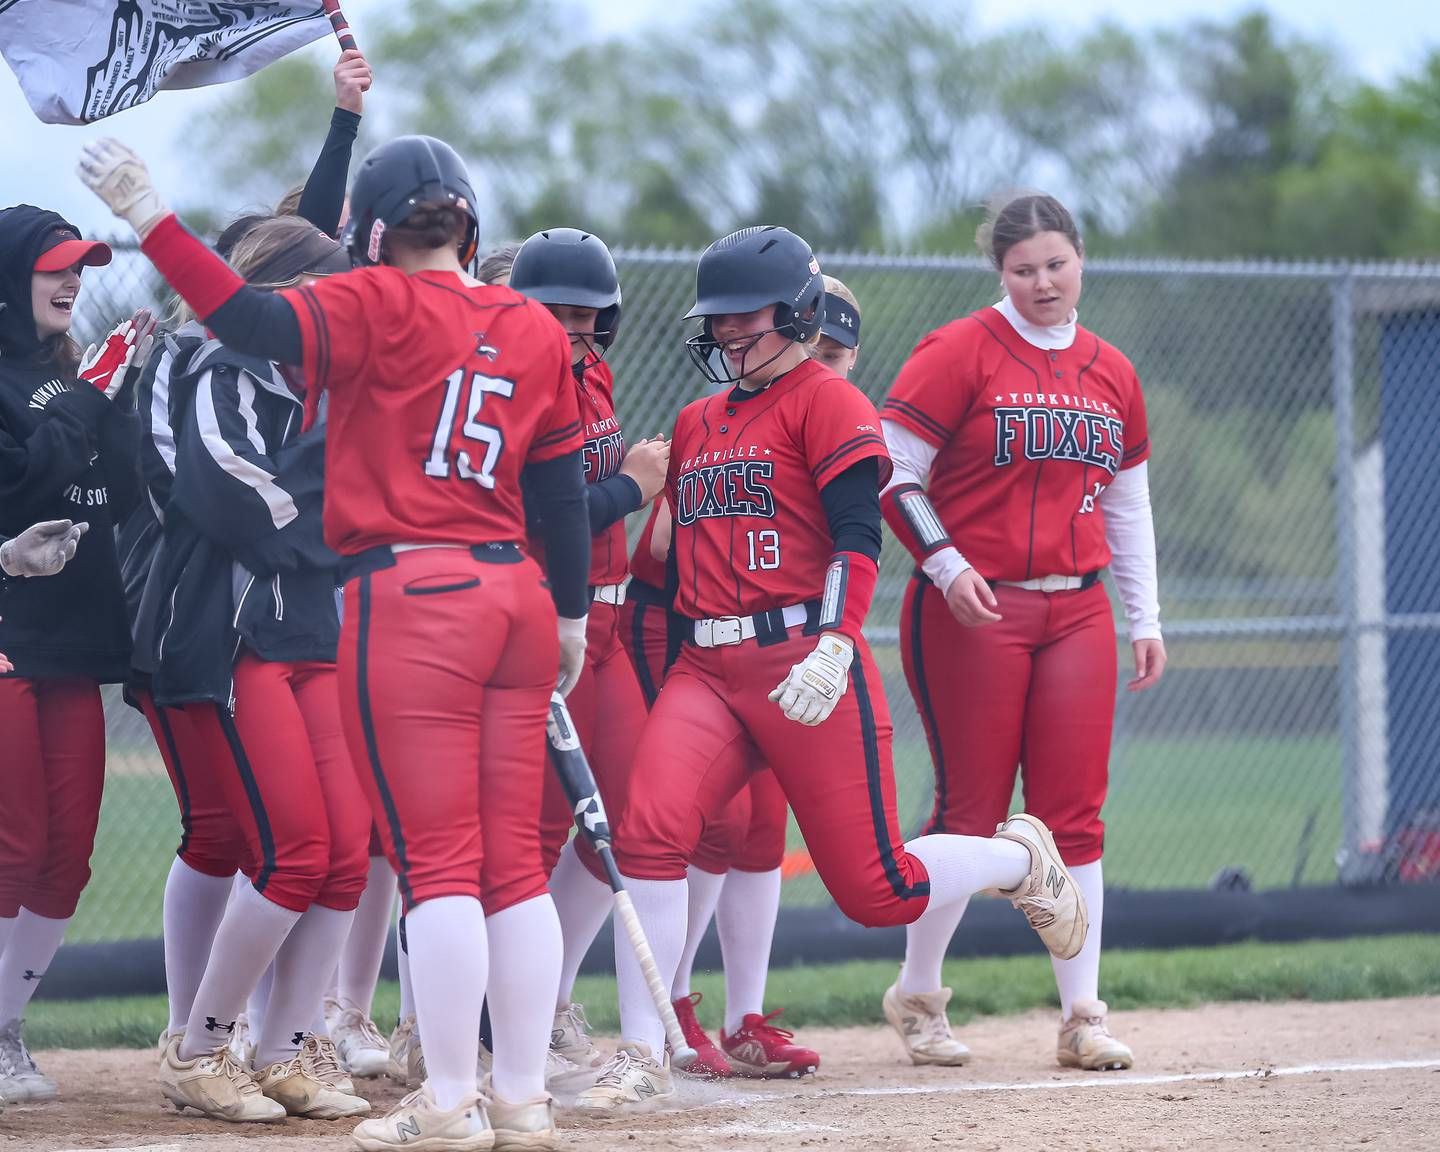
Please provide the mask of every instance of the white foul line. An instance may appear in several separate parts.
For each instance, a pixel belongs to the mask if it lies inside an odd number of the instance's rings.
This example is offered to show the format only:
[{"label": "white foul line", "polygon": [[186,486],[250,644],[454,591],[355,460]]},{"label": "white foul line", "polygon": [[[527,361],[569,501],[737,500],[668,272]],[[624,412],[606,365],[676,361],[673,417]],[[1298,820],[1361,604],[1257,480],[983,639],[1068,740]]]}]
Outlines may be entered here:
[{"label": "white foul line", "polygon": [[855,1097],[970,1093],[1000,1091],[1020,1091],[1098,1087],[1152,1086],[1189,1082],[1224,1081],[1311,1075],[1315,1074],[1424,1069],[1440,1067],[1440,1057],[1426,1059],[1296,1065],[1298,1066],[1131,1077],[1110,1075],[1073,1079],[1059,1079],[1021,1083],[972,1083],[931,1086],[905,1086],[857,1089],[826,1089],[813,1094],[820,1097]]}]

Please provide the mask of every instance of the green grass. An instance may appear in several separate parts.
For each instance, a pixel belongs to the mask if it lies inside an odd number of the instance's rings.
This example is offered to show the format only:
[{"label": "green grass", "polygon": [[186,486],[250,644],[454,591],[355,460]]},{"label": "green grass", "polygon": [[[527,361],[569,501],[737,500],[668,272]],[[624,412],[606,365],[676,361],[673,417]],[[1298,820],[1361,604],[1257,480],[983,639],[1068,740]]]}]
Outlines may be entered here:
[{"label": "green grass", "polygon": [[[1184,1007],[1219,1001],[1348,1000],[1440,994],[1440,935],[1400,935],[1292,944],[1244,943],[1204,949],[1116,951],[1106,955],[1101,992],[1116,1009]],[[889,962],[853,962],[844,964],[780,969],[770,975],[767,1003],[786,1007],[784,1022],[797,1026],[879,1024],[881,994],[895,976],[896,965]],[[166,1021],[162,996],[73,1002],[35,1001],[28,1012],[27,1035],[32,1047],[150,1047]],[[980,1015],[1003,1015],[1057,1006],[1049,960],[1042,955],[947,961],[944,980],[955,990],[950,1016],[958,1024]],[[608,975],[582,977],[575,991],[598,1032],[614,1032],[618,1026],[614,982]],[[703,1023],[717,1027],[723,1002],[722,976],[702,972],[694,985],[706,997],[698,1012]],[[398,986],[387,981],[376,994],[375,1017],[388,1029],[398,1009]]]}]

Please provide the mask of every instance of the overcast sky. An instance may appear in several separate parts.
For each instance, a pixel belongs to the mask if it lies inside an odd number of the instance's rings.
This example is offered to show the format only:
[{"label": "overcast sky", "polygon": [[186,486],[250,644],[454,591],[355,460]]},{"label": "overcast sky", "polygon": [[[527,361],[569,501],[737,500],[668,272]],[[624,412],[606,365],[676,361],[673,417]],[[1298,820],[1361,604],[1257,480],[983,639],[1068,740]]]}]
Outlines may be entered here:
[{"label": "overcast sky", "polygon": [[[103,135],[117,135],[146,156],[162,190],[182,188],[186,175],[181,153],[174,143],[187,117],[216,98],[216,90],[161,93],[153,102],[89,127],[43,125],[33,116],[8,68],[0,67],[0,132],[7,158],[0,166],[0,206],[24,201],[59,210],[88,232],[112,233],[112,221],[99,203],[73,177],[73,162],[83,140]],[[1428,49],[1440,46],[1440,0],[1269,0],[1263,5],[1284,25],[1336,44],[1363,76],[1381,82],[1416,66]],[[1010,0],[975,0],[968,6],[985,32],[1040,18],[1053,27],[1083,29],[1107,17],[1137,30],[1203,16],[1225,19],[1258,5],[1235,0],[1070,0],[1043,8]],[[703,0],[571,0],[589,11],[595,33],[619,31],[690,3],[701,7]],[[363,47],[366,18],[384,3],[400,3],[404,0],[346,0],[346,9]],[[306,50],[328,59],[336,52],[329,37]]]}]

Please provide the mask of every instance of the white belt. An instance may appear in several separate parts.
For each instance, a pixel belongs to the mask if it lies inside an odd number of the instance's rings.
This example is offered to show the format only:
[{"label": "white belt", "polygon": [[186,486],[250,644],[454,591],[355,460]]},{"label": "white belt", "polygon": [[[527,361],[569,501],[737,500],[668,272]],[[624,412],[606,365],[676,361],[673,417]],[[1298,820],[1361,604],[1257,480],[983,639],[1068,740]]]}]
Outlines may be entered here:
[{"label": "white belt", "polygon": [[415,543],[396,543],[389,545],[390,551],[394,554],[431,548],[468,549],[470,545],[455,543],[444,543],[419,542]]},{"label": "white belt", "polygon": [[[693,641],[697,646],[705,648],[734,645],[756,637],[755,620],[753,616],[730,616],[718,618],[693,621]],[[781,618],[787,628],[803,625],[807,621],[808,611],[804,604],[787,606],[781,609]]]},{"label": "white belt", "polygon": [[622,582],[617,584],[594,586],[591,596],[592,602],[619,606],[625,604],[626,598],[627,582]]},{"label": "white belt", "polygon": [[1083,587],[1084,576],[1048,575],[1019,581],[995,580],[994,584],[1050,593],[1062,591],[1077,590]]}]

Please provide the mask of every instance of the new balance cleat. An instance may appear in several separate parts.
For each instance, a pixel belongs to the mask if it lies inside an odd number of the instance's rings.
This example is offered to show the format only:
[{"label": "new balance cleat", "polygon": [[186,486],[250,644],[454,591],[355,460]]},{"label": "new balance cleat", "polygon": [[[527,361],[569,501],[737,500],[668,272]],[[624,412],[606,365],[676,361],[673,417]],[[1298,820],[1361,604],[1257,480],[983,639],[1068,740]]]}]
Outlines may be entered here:
[{"label": "new balance cleat", "polygon": [[898,981],[885,992],[882,1002],[884,1016],[900,1037],[913,1064],[918,1065],[962,1066],[970,1060],[970,1050],[952,1034],[945,1008],[953,993],[948,987],[932,993],[902,993]]},{"label": "new balance cleat", "polygon": [[720,1044],[736,1075],[754,1078],[795,1078],[815,1073],[821,1060],[815,1051],[793,1043],[793,1032],[774,1026],[769,1022],[781,1014],[782,1008],[765,1015],[754,1013],[744,1015],[740,1028],[731,1036],[721,1029]]},{"label": "new balance cleat", "polygon": [[1108,1006],[1100,999],[1074,1002],[1070,1019],[1062,1022],[1057,1045],[1057,1058],[1060,1065],[1087,1070],[1118,1070],[1132,1068],[1133,1054],[1130,1048],[1109,1033],[1107,1022]]},{"label": "new balance cleat", "polygon": [[495,1146],[495,1136],[486,1114],[484,1098],[478,1093],[463,1100],[453,1109],[446,1111],[439,1110],[428,1083],[405,1097],[386,1116],[364,1120],[354,1129],[353,1138],[361,1152],[388,1152],[392,1149],[401,1149],[407,1152],[487,1152]]},{"label": "new balance cleat", "polygon": [[182,1060],[178,1054],[184,1032],[170,1035],[160,1062],[159,1077],[162,1093],[180,1111],[191,1108],[215,1119],[234,1123],[273,1122],[283,1121],[287,1114],[284,1106],[264,1096],[250,1073],[241,1066],[228,1046],[223,1044],[191,1060]]},{"label": "new balance cleat", "polygon": [[303,1050],[287,1061],[273,1063],[254,1074],[255,1082],[266,1097],[280,1104],[289,1115],[312,1119],[327,1120],[362,1115],[370,1111],[370,1104],[365,1099],[340,1091],[321,1080],[309,1071]]},{"label": "new balance cleat", "polygon": [[1050,831],[1038,818],[1020,812],[998,826],[995,837],[1014,841],[1027,848],[1031,859],[1030,875],[1013,890],[996,890],[1023,913],[1049,951],[1059,959],[1071,959],[1082,950],[1089,922],[1084,898],[1061,858]]},{"label": "new balance cleat", "polygon": [[334,1043],[338,1061],[343,1069],[358,1078],[372,1078],[386,1075],[390,1054],[386,1040],[373,1021],[358,1008],[341,1008],[330,1027],[330,1038]]},{"label": "new balance cleat", "polygon": [[482,1089],[487,1113],[494,1135],[494,1149],[498,1152],[509,1150],[550,1150],[560,1147],[554,1119],[554,1102],[548,1094],[517,1103],[507,1101],[495,1095],[491,1085],[487,1084]]},{"label": "new balance cleat", "polygon": [[550,1047],[570,1061],[583,1067],[598,1067],[606,1061],[604,1055],[595,1045],[588,1032],[589,1027],[582,1004],[570,1003],[557,1008],[552,1027]]},{"label": "new balance cleat", "polygon": [[578,1095],[574,1105],[577,1110],[601,1114],[640,1113],[657,1110],[675,1102],[676,1095],[668,1059],[663,1063],[655,1059],[648,1046],[640,1042],[626,1041],[620,1044],[615,1054],[600,1066],[595,1084]]}]

